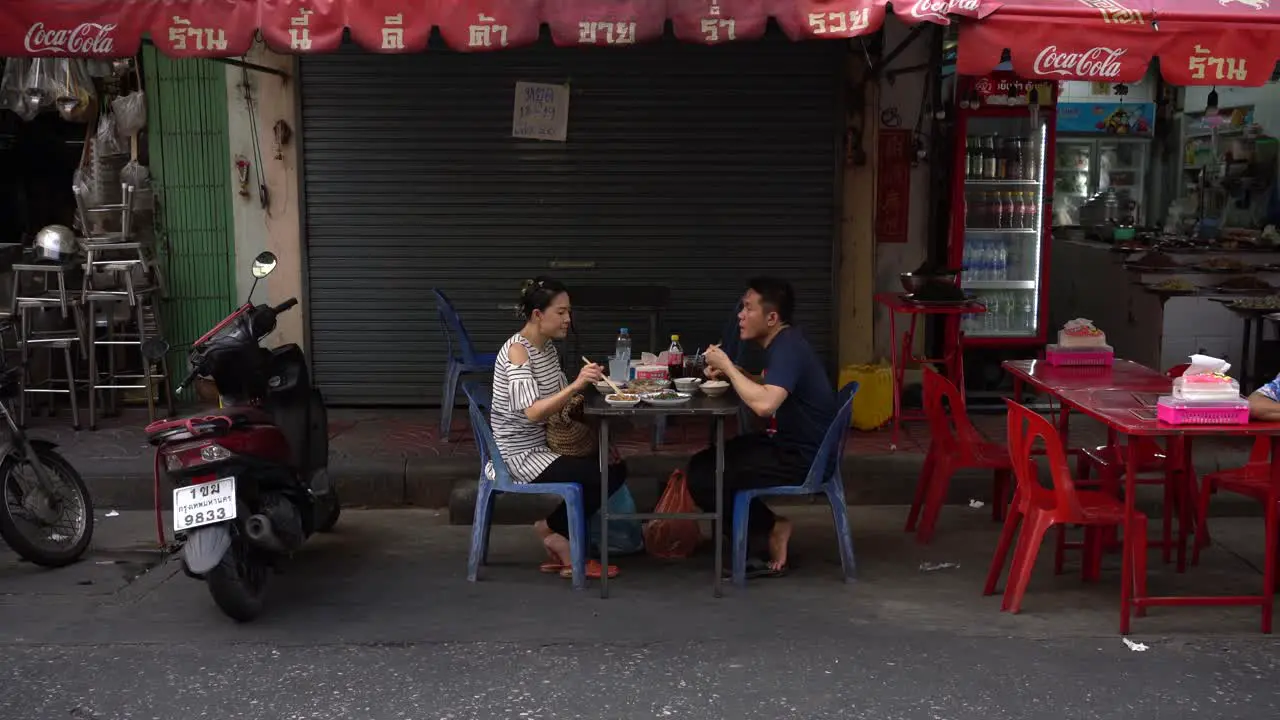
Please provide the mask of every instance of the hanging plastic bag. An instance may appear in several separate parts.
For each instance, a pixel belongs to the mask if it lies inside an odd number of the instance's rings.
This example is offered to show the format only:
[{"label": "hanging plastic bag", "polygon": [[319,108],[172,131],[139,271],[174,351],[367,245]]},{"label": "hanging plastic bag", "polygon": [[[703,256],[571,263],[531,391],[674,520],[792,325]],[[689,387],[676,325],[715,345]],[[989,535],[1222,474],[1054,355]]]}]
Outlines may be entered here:
[{"label": "hanging plastic bag", "polygon": [[144,93],[140,90],[115,99],[112,103],[112,111],[115,117],[119,138],[126,139],[140,132],[146,125],[146,107]]},{"label": "hanging plastic bag", "polygon": [[22,58],[8,58],[5,62],[3,76],[0,76],[0,109],[7,109],[16,113],[25,107],[24,96],[24,86],[29,66],[29,60]]},{"label": "hanging plastic bag", "polygon": [[[640,552],[644,549],[643,529],[640,520],[610,520],[608,537],[608,549],[610,555],[628,555]],[[611,514],[633,514],[637,512],[635,501],[628,488],[624,485],[608,499],[608,509]],[[591,545],[591,553],[598,558],[600,551],[601,519],[598,511],[590,520],[588,534]]]},{"label": "hanging plastic bag", "polygon": [[63,119],[72,122],[85,122],[97,113],[97,96],[95,87],[84,60],[60,58],[53,60],[52,84],[54,104]]},{"label": "hanging plastic bag", "polygon": [[112,155],[127,153],[127,145],[121,142],[114,116],[109,112],[100,117],[98,126],[95,134],[96,152],[102,155]]},{"label": "hanging plastic bag", "polygon": [[23,85],[23,91],[28,109],[36,112],[53,107],[56,91],[53,79],[55,59],[51,58],[33,58],[28,65],[26,80]]},{"label": "hanging plastic bag", "polygon": [[[701,530],[696,520],[668,520],[658,519],[650,521],[645,527],[643,534],[644,545],[649,554],[655,557],[667,559],[682,559],[693,555],[701,540]],[[655,509],[656,513],[694,513],[698,510],[688,490],[687,480],[683,470],[674,470]]]}]

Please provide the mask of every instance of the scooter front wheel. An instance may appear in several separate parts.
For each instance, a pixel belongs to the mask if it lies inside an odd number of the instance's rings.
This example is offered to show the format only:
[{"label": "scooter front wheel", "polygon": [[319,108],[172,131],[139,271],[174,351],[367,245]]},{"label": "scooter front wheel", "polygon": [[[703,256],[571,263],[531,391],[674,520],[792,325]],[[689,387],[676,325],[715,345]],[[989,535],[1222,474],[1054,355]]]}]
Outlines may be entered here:
[{"label": "scooter front wheel", "polygon": [[250,622],[262,612],[265,602],[267,580],[271,571],[263,558],[240,537],[236,537],[218,564],[206,574],[205,578],[214,601],[225,614],[238,622]]}]

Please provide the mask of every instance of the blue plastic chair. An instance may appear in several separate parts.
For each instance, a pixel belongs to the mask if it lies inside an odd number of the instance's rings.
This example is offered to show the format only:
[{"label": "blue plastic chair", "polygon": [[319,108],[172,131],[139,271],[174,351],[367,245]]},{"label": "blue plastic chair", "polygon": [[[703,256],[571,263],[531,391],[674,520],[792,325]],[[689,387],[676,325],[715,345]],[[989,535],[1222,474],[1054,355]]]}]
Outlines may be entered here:
[{"label": "blue plastic chair", "polygon": [[[491,404],[490,390],[486,385],[475,382],[464,383],[463,389],[469,400],[469,414],[480,458],[481,467],[476,500],[468,565],[468,581],[477,581],[479,567],[487,562],[491,517],[495,497],[499,492],[558,495],[566,503],[569,521],[571,555],[574,589],[584,589],[586,578],[587,533],[583,507],[581,486],[576,483],[545,483],[533,484],[515,483],[500,455],[486,416]],[[494,469],[494,479],[490,479],[484,469],[491,461]]]},{"label": "blue plastic chair", "polygon": [[852,400],[858,388],[858,382],[850,382],[840,392],[838,397],[839,409],[825,436],[807,476],[802,484],[742,490],[735,494],[733,512],[732,545],[732,581],[739,586],[745,586],[747,557],[749,506],[754,499],[773,496],[825,495],[831,507],[839,546],[845,582],[853,582],[856,572],[856,564],[841,472],[845,443],[850,430]]},{"label": "blue plastic chair", "polygon": [[447,361],[446,374],[442,390],[440,428],[440,439],[445,442],[449,441],[457,387],[464,374],[492,372],[498,354],[478,354],[453,304],[441,290],[433,289],[440,323],[446,340]]}]

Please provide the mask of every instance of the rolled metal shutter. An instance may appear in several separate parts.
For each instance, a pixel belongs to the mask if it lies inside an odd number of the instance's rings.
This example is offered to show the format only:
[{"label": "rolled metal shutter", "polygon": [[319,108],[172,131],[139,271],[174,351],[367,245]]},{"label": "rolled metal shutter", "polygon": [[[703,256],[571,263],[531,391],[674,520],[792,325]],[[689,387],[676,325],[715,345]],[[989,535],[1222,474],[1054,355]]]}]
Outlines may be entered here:
[{"label": "rolled metal shutter", "polygon": [[[839,100],[844,46],[839,43],[794,43],[772,35],[763,41],[708,48],[668,41],[626,49],[537,47],[484,54],[460,54],[442,50],[407,56],[366,54],[354,48],[301,58],[302,134],[310,350],[316,379],[332,403],[342,405],[437,405],[446,349],[430,291],[437,286],[450,295],[480,352],[491,352],[520,325],[510,310],[524,279],[546,273],[570,285],[666,285],[672,292],[656,344],[665,349],[669,333],[680,333],[687,352],[718,340],[748,277],[768,273],[791,280],[799,297],[798,321],[824,358],[833,356],[834,271],[842,119]],[[571,90],[567,143],[511,139],[515,81],[569,83]],[[582,349],[602,362],[620,325],[631,327],[639,350],[649,346],[645,313],[575,312]]]}]

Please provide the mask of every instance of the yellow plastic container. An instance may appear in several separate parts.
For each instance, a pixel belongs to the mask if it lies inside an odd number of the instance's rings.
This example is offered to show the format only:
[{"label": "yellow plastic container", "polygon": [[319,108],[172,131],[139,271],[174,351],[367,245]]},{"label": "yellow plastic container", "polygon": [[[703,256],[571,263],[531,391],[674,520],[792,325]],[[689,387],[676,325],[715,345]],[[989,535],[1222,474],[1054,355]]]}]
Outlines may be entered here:
[{"label": "yellow plastic container", "polygon": [[848,383],[854,381],[859,382],[859,388],[854,397],[852,412],[852,427],[866,431],[874,430],[884,425],[893,418],[893,373],[891,364],[882,362],[878,364],[844,366],[839,375],[839,386],[843,387]]}]

